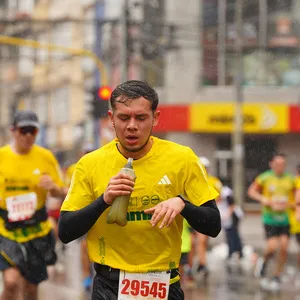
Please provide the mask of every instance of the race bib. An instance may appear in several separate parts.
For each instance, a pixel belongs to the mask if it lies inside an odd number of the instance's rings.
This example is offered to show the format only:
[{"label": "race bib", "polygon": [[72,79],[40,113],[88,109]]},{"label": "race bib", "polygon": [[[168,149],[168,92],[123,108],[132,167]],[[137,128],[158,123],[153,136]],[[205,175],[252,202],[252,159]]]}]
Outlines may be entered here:
[{"label": "race bib", "polygon": [[133,273],[128,273],[124,271],[120,271],[119,281],[119,285],[118,300],[141,300],[145,299],[149,300],[156,299],[168,299],[169,288],[170,280],[170,273],[165,272]]},{"label": "race bib", "polygon": [[276,195],[272,196],[271,200],[274,202],[281,203],[286,203],[288,201],[288,197],[286,196],[279,195]]},{"label": "race bib", "polygon": [[7,197],[6,200],[6,204],[8,212],[8,218],[9,222],[12,222],[23,221],[31,218],[35,212],[37,207],[37,197],[36,193],[32,192],[33,193],[24,194],[15,196]]}]

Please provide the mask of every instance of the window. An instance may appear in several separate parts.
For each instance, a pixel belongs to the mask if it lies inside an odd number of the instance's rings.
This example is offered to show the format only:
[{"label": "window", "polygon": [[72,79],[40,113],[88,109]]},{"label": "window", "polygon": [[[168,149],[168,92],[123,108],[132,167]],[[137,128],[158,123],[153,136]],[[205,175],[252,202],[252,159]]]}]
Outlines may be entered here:
[{"label": "window", "polygon": [[[38,49],[37,52],[37,62],[40,63],[46,62],[48,59],[48,55],[49,55],[47,50],[45,49]],[[49,43],[48,34],[46,33],[42,33],[44,34],[39,35],[38,40],[41,44],[45,44]]]},{"label": "window", "polygon": [[22,47],[19,50],[20,54],[19,65],[19,72],[21,76],[25,76],[28,77],[32,76],[33,69],[34,65],[34,51],[32,48]]},{"label": "window", "polygon": [[95,3],[95,0],[82,0],[80,1],[82,5],[86,6],[91,5]]},{"label": "window", "polygon": [[71,40],[72,34],[72,23],[70,22],[62,22],[55,24],[55,25],[52,32],[52,43],[55,44],[67,47],[71,47],[72,45],[72,38]]},{"label": "window", "polygon": [[144,1],[144,26],[142,30],[144,32],[140,35],[143,37],[143,42],[141,51],[145,62],[143,66],[143,75],[144,79],[152,85],[158,87],[164,86],[164,71],[165,63],[164,59],[165,53],[164,46],[160,44],[160,39],[161,41],[165,31],[164,19],[165,17],[165,0],[158,0],[154,1]]},{"label": "window", "polygon": [[9,0],[8,3],[8,7],[9,9],[13,9],[16,10],[18,6],[18,2],[20,1],[16,0]]},{"label": "window", "polygon": [[290,12],[292,7],[292,0],[267,0],[268,10],[269,13],[277,13]]},{"label": "window", "polygon": [[19,3],[19,11],[22,12],[31,13],[34,7],[35,1],[33,0],[21,0]]},{"label": "window", "polygon": [[[72,47],[72,23],[70,22],[60,22],[55,25],[52,31],[52,37],[51,39],[53,44],[65,47]],[[56,51],[58,52],[52,52],[56,59],[64,59],[64,58],[69,55],[60,51]]]},{"label": "window", "polygon": [[9,0],[4,0],[0,1],[0,17],[3,18],[3,19],[7,17],[8,1]]},{"label": "window", "polygon": [[58,125],[64,124],[64,123],[68,122],[69,118],[68,114],[70,110],[69,107],[69,88],[68,86],[64,86],[52,92],[50,101],[51,115],[51,120],[53,124]]},{"label": "window", "polygon": [[203,85],[217,85],[218,81],[218,19],[218,0],[203,0],[203,13],[202,17],[203,29],[203,39],[202,43],[203,47]]},{"label": "window", "polygon": [[0,59],[5,60],[6,62],[10,61],[14,62],[18,60],[19,56],[20,48],[16,46],[2,45],[1,46],[0,55]]},{"label": "window", "polygon": [[85,18],[86,23],[84,25],[84,42],[85,48],[92,50],[93,50],[93,45],[94,47],[96,38],[96,33],[95,22],[93,21],[95,18],[95,8],[93,7],[86,11]]},{"label": "window", "polygon": [[[299,39],[300,35],[299,24],[300,6],[299,1],[285,0],[245,0],[243,3],[243,16],[242,23],[243,45],[244,85],[259,85],[300,86],[300,62]],[[203,80],[202,84],[207,85],[214,85],[221,84],[230,85],[234,84],[234,79],[236,67],[236,53],[235,46],[238,34],[235,22],[235,13],[236,0],[203,0],[203,27]],[[224,27],[220,26],[220,20],[224,20]],[[226,3],[221,10],[221,4]],[[265,2],[266,8],[262,7]],[[263,40],[259,39],[263,36]]]},{"label": "window", "polygon": [[48,95],[46,94],[40,94],[35,97],[35,111],[37,114],[41,123],[42,124],[46,124],[48,120]]}]

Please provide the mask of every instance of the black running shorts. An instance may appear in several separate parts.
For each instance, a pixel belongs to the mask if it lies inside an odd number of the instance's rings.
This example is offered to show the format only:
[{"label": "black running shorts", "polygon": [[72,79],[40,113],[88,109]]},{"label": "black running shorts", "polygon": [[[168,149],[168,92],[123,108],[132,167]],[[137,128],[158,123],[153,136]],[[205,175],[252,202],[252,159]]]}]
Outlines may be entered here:
[{"label": "black running shorts", "polygon": [[[93,284],[92,300],[117,300],[119,283],[119,276],[118,272],[109,272],[111,273],[105,272],[101,273],[97,272],[95,276]],[[169,286],[169,291],[168,300],[184,300],[184,293],[180,285],[179,280],[177,282]]]},{"label": "black running shorts", "polygon": [[187,265],[189,261],[189,253],[181,253],[180,264],[181,265]]},{"label": "black running shorts", "polygon": [[278,237],[282,235],[285,235],[290,236],[290,227],[289,225],[285,226],[277,226],[264,224],[265,229],[265,233],[266,239],[269,239],[274,237]]},{"label": "black running shorts", "polygon": [[0,236],[0,271],[4,270],[11,267],[17,267],[20,271],[23,277],[28,281],[34,284],[38,284],[48,278],[47,269],[47,265],[51,265],[55,264],[57,257],[55,251],[55,238],[52,230],[48,235],[38,238],[22,243],[18,243],[2,236]]}]

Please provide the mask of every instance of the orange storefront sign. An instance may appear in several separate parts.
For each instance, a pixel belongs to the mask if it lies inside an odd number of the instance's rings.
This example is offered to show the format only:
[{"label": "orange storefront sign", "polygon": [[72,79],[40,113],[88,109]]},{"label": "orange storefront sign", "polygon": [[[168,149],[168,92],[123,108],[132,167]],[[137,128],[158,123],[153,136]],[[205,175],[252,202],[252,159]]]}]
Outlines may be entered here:
[{"label": "orange storefront sign", "polygon": [[160,116],[158,124],[153,129],[154,132],[180,132],[189,131],[189,107],[185,105],[162,105],[157,108],[160,112]]},{"label": "orange storefront sign", "polygon": [[289,124],[290,128],[290,132],[300,132],[300,107],[297,105],[291,105],[289,108],[290,117],[289,121],[290,120]]},{"label": "orange storefront sign", "polygon": [[[243,110],[244,132],[247,133],[287,133],[289,130],[289,109],[287,105],[281,104],[251,103],[243,103]],[[195,103],[190,106],[190,130],[194,132],[221,133],[228,133],[232,132],[234,123],[234,103],[227,103],[219,102],[221,103],[214,102],[216,103]]]}]

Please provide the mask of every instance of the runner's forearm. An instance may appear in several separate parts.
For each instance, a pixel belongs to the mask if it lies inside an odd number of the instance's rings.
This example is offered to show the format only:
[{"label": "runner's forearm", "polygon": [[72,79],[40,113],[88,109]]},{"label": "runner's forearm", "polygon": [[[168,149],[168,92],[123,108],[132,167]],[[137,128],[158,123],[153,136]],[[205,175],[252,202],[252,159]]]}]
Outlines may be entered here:
[{"label": "runner's forearm", "polygon": [[61,211],[59,220],[58,229],[58,233],[60,240],[64,243],[68,243],[82,236],[88,232],[92,227],[101,215],[109,206],[104,200],[102,194],[99,198],[89,205],[77,211]]},{"label": "runner's forearm", "polygon": [[49,191],[50,195],[53,197],[55,197],[60,198],[65,197],[64,188],[59,186],[55,184]]},{"label": "runner's forearm", "polygon": [[192,228],[199,232],[212,237],[216,237],[221,230],[221,223],[220,214],[215,202],[215,200],[211,200],[200,206],[197,206],[185,200],[185,207],[180,214],[185,218]]}]

